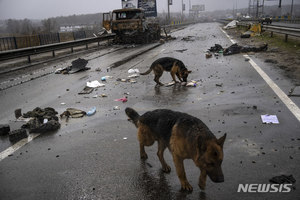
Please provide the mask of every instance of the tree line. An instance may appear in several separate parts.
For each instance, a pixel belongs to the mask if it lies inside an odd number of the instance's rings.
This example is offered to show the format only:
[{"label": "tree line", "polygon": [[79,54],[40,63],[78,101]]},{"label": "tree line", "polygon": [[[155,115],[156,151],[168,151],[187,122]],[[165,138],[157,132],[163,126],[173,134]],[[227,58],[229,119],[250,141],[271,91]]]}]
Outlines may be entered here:
[{"label": "tree line", "polygon": [[37,20],[23,19],[24,20],[9,19],[2,22],[2,26],[0,26],[0,33],[3,35],[31,35],[43,33],[52,33],[59,32],[61,26],[73,26],[88,25],[94,28],[99,30],[102,24],[102,13],[96,14],[78,15],[64,16],[58,17],[41,20]]}]

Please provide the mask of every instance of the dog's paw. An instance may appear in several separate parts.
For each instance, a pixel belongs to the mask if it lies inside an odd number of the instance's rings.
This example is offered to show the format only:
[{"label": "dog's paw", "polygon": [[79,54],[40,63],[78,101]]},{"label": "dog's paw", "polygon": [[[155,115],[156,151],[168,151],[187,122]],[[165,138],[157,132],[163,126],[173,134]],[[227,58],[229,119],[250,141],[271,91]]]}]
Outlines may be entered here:
[{"label": "dog's paw", "polygon": [[162,166],[162,171],[165,173],[170,173],[171,171],[171,167],[167,165],[163,167]]},{"label": "dog's paw", "polygon": [[182,191],[186,191],[190,192],[193,191],[193,187],[187,182],[183,184],[182,183],[181,189]]},{"label": "dog's paw", "polygon": [[140,158],[144,160],[148,159],[148,155],[145,153],[143,154],[142,155],[141,153]]}]

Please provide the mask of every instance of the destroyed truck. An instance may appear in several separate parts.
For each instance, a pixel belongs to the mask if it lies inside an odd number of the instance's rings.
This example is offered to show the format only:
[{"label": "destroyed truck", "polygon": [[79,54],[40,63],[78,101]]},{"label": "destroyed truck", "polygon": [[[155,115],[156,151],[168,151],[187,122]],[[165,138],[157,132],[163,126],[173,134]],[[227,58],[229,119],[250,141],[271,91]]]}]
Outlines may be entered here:
[{"label": "destroyed truck", "polygon": [[159,40],[161,31],[159,24],[155,20],[151,20],[145,17],[144,9],[128,8],[121,9],[115,10],[111,13],[103,13],[103,26],[106,30],[116,34],[116,39],[114,40],[118,43],[136,43],[140,44],[145,43],[149,43],[156,40]]}]

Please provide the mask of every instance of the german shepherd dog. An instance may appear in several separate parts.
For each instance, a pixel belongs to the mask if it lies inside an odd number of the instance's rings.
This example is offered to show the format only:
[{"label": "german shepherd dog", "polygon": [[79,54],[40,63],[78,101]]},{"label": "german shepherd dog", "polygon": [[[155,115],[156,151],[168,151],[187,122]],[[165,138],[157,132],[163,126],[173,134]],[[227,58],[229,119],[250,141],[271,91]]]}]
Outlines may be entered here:
[{"label": "german shepherd dog", "polygon": [[159,79],[162,75],[164,71],[167,71],[171,73],[172,78],[174,82],[178,82],[175,77],[175,74],[181,82],[187,82],[187,78],[189,73],[191,73],[191,71],[188,71],[183,62],[177,59],[169,57],[162,57],[164,58],[160,58],[153,62],[149,70],[143,73],[139,73],[142,75],[146,75],[150,73],[153,69],[153,71],[155,75],[154,81],[158,84],[156,85],[163,85],[159,80]]},{"label": "german shepherd dog", "polygon": [[126,108],[125,112],[129,118],[129,120],[133,122],[138,129],[137,135],[140,146],[140,155],[141,159],[148,159],[144,146],[151,146],[156,140],[158,143],[158,150],[157,155],[162,165],[162,169],[165,173],[169,173],[171,169],[164,159],[163,155],[166,148],[168,148],[171,152],[176,169],[176,171],[180,181],[182,190],[191,191],[193,190],[186,177],[183,160],[186,159],[192,159],[197,167],[199,167],[201,171],[198,184],[201,190],[205,190],[207,174],[213,182],[224,182],[224,176],[221,167],[223,159],[223,145],[226,138],[226,134],[218,139],[213,134],[201,120],[188,114],[165,109],[159,109],[147,112],[140,116],[133,108]]}]

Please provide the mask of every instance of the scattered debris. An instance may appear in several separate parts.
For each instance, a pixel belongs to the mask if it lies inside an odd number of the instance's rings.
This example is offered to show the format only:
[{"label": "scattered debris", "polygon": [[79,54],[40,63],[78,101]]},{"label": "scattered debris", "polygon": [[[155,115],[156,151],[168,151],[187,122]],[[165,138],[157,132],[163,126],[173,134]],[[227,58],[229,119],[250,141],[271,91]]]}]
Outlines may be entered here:
[{"label": "scattered debris", "polygon": [[221,84],[216,84],[217,87],[222,87],[223,85],[223,83],[219,83]]},{"label": "scattered debris", "polygon": [[137,81],[133,79],[123,79],[119,78],[115,81],[125,82],[136,83]]},{"label": "scattered debris", "polygon": [[13,112],[15,113],[16,120],[17,119],[22,116],[22,112],[21,109],[17,109]]},{"label": "scattered debris", "polygon": [[279,175],[281,176],[276,176],[270,179],[269,182],[277,184],[282,184],[286,183],[289,184],[294,184],[296,181],[294,177],[292,176],[294,175]]},{"label": "scattered debris", "polygon": [[105,94],[101,94],[98,96],[103,97],[107,97],[107,95]]},{"label": "scattered debris", "polygon": [[[258,47],[252,46],[241,46],[235,43],[227,48],[224,49],[221,45],[217,44],[216,44],[209,49],[210,52],[219,53],[223,53],[224,56],[240,53],[255,52],[266,51],[268,48],[268,44],[264,44]],[[215,54],[215,56],[219,56],[217,55]]]},{"label": "scattered debris", "polygon": [[94,81],[88,82],[87,83],[87,87],[96,88],[100,87],[104,87],[105,85],[105,84],[98,82],[100,81],[95,80]]},{"label": "scattered debris", "polygon": [[91,68],[86,67],[86,66],[88,62],[88,61],[84,59],[79,58],[73,61],[72,62],[72,66],[70,66],[63,68],[58,68],[55,72],[55,74],[71,74],[76,73],[82,71],[88,70]]},{"label": "scattered debris", "polygon": [[187,49],[182,49],[180,50],[174,50],[177,52],[184,53],[182,52],[187,51]]},{"label": "scattered debris", "polygon": [[87,116],[91,116],[95,114],[96,112],[96,107],[94,107],[86,113]]},{"label": "scattered debris", "polygon": [[245,60],[246,62],[250,60],[249,58],[245,58]]},{"label": "scattered debris", "polygon": [[278,61],[273,59],[267,59],[263,62],[267,63],[278,64]]},{"label": "scattered debris", "polygon": [[27,132],[25,129],[21,128],[22,129],[18,129],[10,132],[9,134],[9,138],[10,142],[15,143],[22,139],[26,138],[28,137]]},{"label": "scattered debris", "polygon": [[268,48],[268,44],[261,45],[260,47],[250,46],[239,46],[238,44],[234,44],[229,47],[225,49],[224,50],[223,55],[225,56],[235,54],[241,53],[254,52],[266,51]]},{"label": "scattered debris", "polygon": [[205,57],[206,55],[206,58],[211,58],[212,56],[212,54],[210,53],[206,53]]},{"label": "scattered debris", "polygon": [[236,25],[238,21],[236,20],[234,20],[232,21],[225,26],[224,25],[224,29],[231,29],[236,27],[238,25]]},{"label": "scattered debris", "polygon": [[62,119],[65,115],[66,117],[66,121],[68,121],[69,117],[74,118],[80,118],[86,115],[86,112],[78,109],[72,108],[67,108],[66,111],[63,112],[60,116]]},{"label": "scattered debris", "polygon": [[279,123],[278,119],[276,115],[261,115],[262,122],[266,124],[279,124]]},{"label": "scattered debris", "polygon": [[0,136],[8,135],[10,131],[10,126],[7,124],[1,124],[0,127]]},{"label": "scattered debris", "polygon": [[185,85],[187,86],[185,87],[196,87],[197,86],[197,82],[193,80],[191,81]]},{"label": "scattered debris", "polygon": [[129,78],[135,78],[139,77],[139,74],[133,74],[129,76],[127,77]]},{"label": "scattered debris", "polygon": [[130,69],[129,68],[128,73],[132,74],[136,73],[140,73],[139,69]]},{"label": "scattered debris", "polygon": [[[58,121],[58,117],[55,115],[58,114],[55,110],[55,109],[48,107],[44,109],[38,107],[31,111],[30,111],[24,114],[23,115],[24,118],[34,118],[30,120],[27,123],[22,126],[22,128],[29,129],[29,133],[43,133],[51,131],[54,131],[60,128],[60,124]],[[43,119],[47,119],[46,121]]]},{"label": "scattered debris", "polygon": [[166,87],[168,87],[176,84],[175,83],[173,80],[172,82],[171,82],[167,84],[166,83]]},{"label": "scattered debris", "polygon": [[252,31],[246,31],[245,33],[241,34],[241,38],[250,38],[252,33]]},{"label": "scattered debris", "polygon": [[124,98],[116,99],[114,100],[116,101],[120,101],[124,103],[128,101],[127,97],[122,97]]},{"label": "scattered debris", "polygon": [[289,91],[289,95],[287,96],[300,97],[300,86],[297,86],[293,88]]},{"label": "scattered debris", "polygon": [[195,36],[186,36],[188,37],[183,37],[182,40],[185,41],[195,41]]},{"label": "scattered debris", "polygon": [[219,44],[215,44],[215,46],[213,46],[208,50],[211,52],[218,52],[222,50],[223,52],[223,47]]},{"label": "scattered debris", "polygon": [[115,106],[114,105],[113,110],[120,110],[120,107],[119,106]]},{"label": "scattered debris", "polygon": [[94,88],[86,86],[85,86],[83,90],[77,94],[90,94],[94,89]]}]

